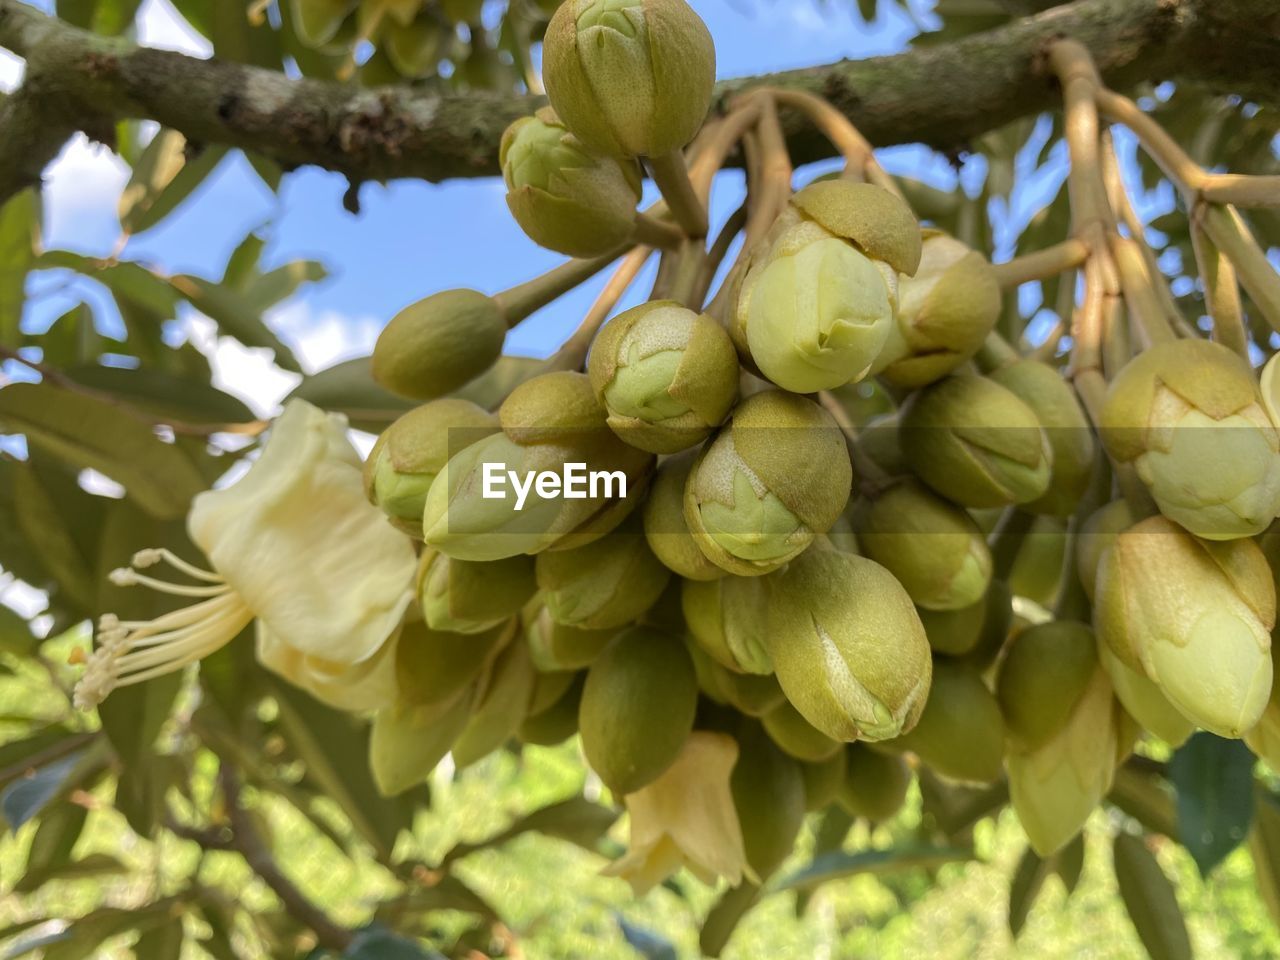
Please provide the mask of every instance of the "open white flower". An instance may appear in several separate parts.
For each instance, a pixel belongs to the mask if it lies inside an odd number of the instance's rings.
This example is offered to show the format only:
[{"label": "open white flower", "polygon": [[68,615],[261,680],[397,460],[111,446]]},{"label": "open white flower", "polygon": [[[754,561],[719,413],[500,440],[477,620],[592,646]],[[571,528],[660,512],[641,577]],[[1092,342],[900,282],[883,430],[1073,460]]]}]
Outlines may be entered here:
[{"label": "open white flower", "polygon": [[[300,661],[333,676],[374,658],[398,627],[411,598],[416,561],[411,541],[389,525],[363,493],[360,460],[346,436],[347,419],[294,399],[277,420],[259,457],[244,477],[226,489],[204,492],[194,500],[187,522],[189,537],[209,558],[213,571],[199,569],[163,549],[143,550],[133,557],[132,566],[112,571],[112,583],[141,586],[199,601],[149,621],[121,621],[111,613],[100,617],[97,648],[89,657],[86,671],[76,688],[76,705],[86,710],[101,702],[114,688],[143,681],[177,670],[222,648],[256,617],[266,638],[264,662],[289,677]],[[142,574],[138,570],[163,562],[199,583],[195,585],[170,583]]]},{"label": "open white flower", "polygon": [[713,884],[717,877],[725,877],[733,887],[741,883],[744,876],[756,880],[746,860],[742,831],[730,791],[730,777],[739,755],[738,743],[729,735],[696,730],[689,736],[675,762],[658,779],[624,798],[630,817],[631,844],[627,853],[602,871],[605,875],[622,877],[630,883],[637,896],[642,896],[685,865],[704,883]]}]

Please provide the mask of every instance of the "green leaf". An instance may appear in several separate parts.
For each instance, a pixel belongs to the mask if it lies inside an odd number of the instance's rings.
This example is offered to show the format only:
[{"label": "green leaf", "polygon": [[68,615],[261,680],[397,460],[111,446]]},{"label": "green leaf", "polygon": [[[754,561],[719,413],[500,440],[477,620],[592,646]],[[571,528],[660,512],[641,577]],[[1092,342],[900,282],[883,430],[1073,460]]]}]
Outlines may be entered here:
[{"label": "green leaf", "polygon": [[739,886],[726,889],[710,910],[701,927],[699,939],[699,944],[702,954],[709,957],[719,957],[741,920],[760,899],[761,889],[745,879]]},{"label": "green leaf", "polygon": [[1202,876],[1206,876],[1247,836],[1253,808],[1253,772],[1255,757],[1242,741],[1225,739],[1206,732],[1198,732],[1176,751],[1169,765],[1171,780],[1177,792],[1178,833],[1181,841],[1196,862]]},{"label": "green leaf", "polygon": [[[65,860],[59,863],[42,866],[29,865],[27,871],[14,889],[18,892],[35,892],[49,882],[59,880],[78,880],[111,876],[124,876],[130,873],[130,868],[117,858],[105,853],[91,853],[80,859],[73,861]],[[45,826],[42,821],[41,830]]]},{"label": "green leaf", "polygon": [[1010,885],[1008,922],[1011,933],[1016,940],[1022,930],[1046,879],[1052,871],[1052,860],[1043,860],[1028,846],[1020,860]]},{"label": "green leaf", "polygon": [[124,344],[109,340],[98,333],[92,308],[88,304],[80,303],[61,315],[44,334],[24,336],[24,343],[41,348],[43,362],[61,369],[77,364],[94,362],[109,344],[123,348]]},{"label": "green leaf", "polygon": [[342,956],[348,960],[443,960],[440,955],[413,941],[400,936],[380,927],[373,927],[357,932]]},{"label": "green leaf", "polygon": [[1256,792],[1255,812],[1249,838],[1249,845],[1254,865],[1255,882],[1259,896],[1266,908],[1275,927],[1280,928],[1280,797],[1259,786]]},{"label": "green leaf", "polygon": [[479,850],[495,848],[525,833],[534,832],[569,841],[589,851],[594,851],[601,837],[605,835],[618,818],[620,811],[588,800],[580,795],[539,809],[515,821],[507,828],[482,841],[455,845],[446,855],[443,862],[450,863]]},{"label": "green leaf", "polygon": [[1059,876],[1069,897],[1075,892],[1082,874],[1084,865],[1085,849],[1083,834],[1079,834],[1054,857],[1054,869]]},{"label": "green leaf", "polygon": [[172,318],[181,297],[166,278],[158,276],[140,264],[132,261],[112,261],[100,260],[63,250],[45,251],[37,260],[36,266],[41,269],[71,269],[105,285],[118,299],[122,298],[162,319]]},{"label": "green leaf", "polygon": [[54,501],[48,489],[29,462],[15,466],[13,490],[22,508],[16,513],[19,527],[44,567],[83,615],[91,615],[96,591],[90,567],[78,548],[66,523],[66,516]]},{"label": "green leaf", "polygon": [[261,310],[244,295],[233,289],[193,276],[181,275],[171,278],[172,287],[197,310],[216,322],[221,332],[234,338],[247,346],[268,348],[274,352],[276,363],[283,368],[298,373],[303,372],[292,352],[270,329],[261,318]]},{"label": "green leaf", "polygon": [[158,223],[181,204],[212,172],[226,154],[226,148],[210,146],[199,149],[194,157],[188,158],[188,142],[180,132],[163,128],[154,136],[134,165],[131,176],[119,199],[118,210],[122,228],[129,234],[142,233]]},{"label": "green leaf", "polygon": [[53,875],[65,868],[70,862],[72,851],[83,829],[87,816],[87,809],[83,806],[66,799],[46,810],[38,825],[27,856],[26,869],[14,888],[17,892],[28,892],[37,889]]},{"label": "green leaf", "polygon": [[62,370],[63,375],[81,385],[119,397],[139,409],[164,421],[198,424],[231,424],[251,422],[257,419],[251,410],[240,400],[205,382],[147,368],[131,368],[85,365]]},{"label": "green leaf", "polygon": [[181,956],[185,936],[183,922],[180,915],[144,931],[134,945],[134,960],[172,960]]},{"label": "green leaf", "polygon": [[326,279],[329,274],[324,265],[316,261],[299,260],[287,263],[264,274],[256,273],[245,281],[240,288],[244,297],[258,310],[264,310],[290,297],[305,283],[314,283]]},{"label": "green leaf", "polygon": [[808,866],[770,885],[770,892],[794,889],[809,889],[830,881],[860,874],[888,874],[908,869],[925,868],[933,869],[949,863],[966,862],[974,858],[973,850],[944,847],[904,847],[854,852],[833,851],[814,858]]},{"label": "green leaf", "polygon": [[44,383],[15,383],[0,390],[0,427],[25,434],[29,443],[76,467],[93,468],[121,483],[131,498],[152,516],[163,518],[183,516],[193,496],[206,487],[202,475],[180,449],[159,439],[150,426],[105,403]]},{"label": "green leaf", "polygon": [[63,726],[53,725],[42,729],[26,737],[0,745],[0,787],[35,771],[41,765],[54,757],[64,757],[74,752],[91,739],[92,735],[74,733]]},{"label": "green leaf", "polygon": [[399,416],[417,405],[414,401],[399,397],[377,384],[372,378],[370,358],[361,357],[339,363],[306,377],[289,396],[302,399],[326,410],[345,414],[354,426],[379,432]]},{"label": "green leaf", "polygon": [[[26,620],[11,608],[0,603],[0,652],[22,657],[31,655],[38,645],[38,640],[32,633]],[[0,565],[4,565],[3,554],[0,554]]]},{"label": "green leaf", "polygon": [[90,752],[87,748],[42,766],[29,775],[11,782],[0,794],[0,811],[12,831],[16,831],[26,822],[40,813],[52,800],[66,789],[83,770],[82,762]]},{"label": "green leaf", "polygon": [[25,285],[27,274],[35,262],[38,243],[41,208],[39,194],[33,189],[26,189],[16,194],[0,207],[0,345],[17,348],[19,341],[19,328],[25,301]]},{"label": "green leaf", "polygon": [[1122,831],[1115,838],[1113,851],[1115,875],[1122,899],[1142,943],[1153,960],[1190,960],[1192,953],[1188,932],[1172,885],[1142,838]]}]

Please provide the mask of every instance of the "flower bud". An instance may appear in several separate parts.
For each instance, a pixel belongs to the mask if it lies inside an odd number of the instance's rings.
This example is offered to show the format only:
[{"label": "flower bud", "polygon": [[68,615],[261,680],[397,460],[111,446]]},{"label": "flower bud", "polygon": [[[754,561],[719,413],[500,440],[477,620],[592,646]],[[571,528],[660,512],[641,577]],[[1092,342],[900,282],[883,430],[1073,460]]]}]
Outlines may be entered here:
[{"label": "flower bud", "polygon": [[1002,776],[1005,730],[999,704],[977,670],[967,665],[942,659],[934,662],[930,692],[919,721],[913,729],[898,739],[899,744],[915,753],[937,773],[955,780],[980,783],[994,782]]},{"label": "flower bud", "polygon": [[503,134],[499,157],[507,190],[507,203],[513,216],[525,233],[540,246],[570,256],[587,258],[605,255],[633,238],[641,192],[639,173],[635,163],[593,152],[567,130],[552,110],[545,108],[532,117],[519,118]]},{"label": "flower bud", "polygon": [[1047,493],[1051,476],[1052,451],[1035,413],[1011,391],[987,378],[969,375],[954,375],[913,394],[901,410],[900,442],[913,471],[938,493],[965,506],[979,508],[1031,502]]},{"label": "flower bud", "polygon": [[1124,665],[1110,650],[1106,643],[1099,641],[1097,646],[1099,659],[1107,673],[1116,697],[1129,715],[1143,728],[1176,748],[1186,741],[1195,728],[1194,723],[1178,711],[1156,685],[1145,676]]},{"label": "flower bud", "polygon": [[811,400],[778,391],[769,391],[749,397],[737,406],[731,420],[702,451],[686,485],[684,505],[685,519],[698,546],[709,559],[729,572],[750,577],[770,572],[797,556],[834,524],[848,501],[853,475],[844,438],[829,414]]},{"label": "flower bud", "polygon": [[379,793],[387,797],[402,793],[425,780],[449,751],[467,724],[471,711],[471,696],[461,696],[440,705],[416,705],[397,701],[375,715],[372,725],[369,744],[369,762],[374,781]]},{"label": "flower bud", "polygon": [[660,461],[643,506],[643,523],[645,536],[653,553],[669,569],[683,578],[701,581],[717,579],[725,575],[725,571],[710,561],[694,541],[684,516],[684,490],[697,458],[696,451],[684,451]]},{"label": "flower bud", "polygon": [[762,727],[777,746],[795,759],[808,762],[818,762],[827,759],[844,747],[842,743],[829,737],[809,724],[786,699],[774,709],[761,716]]},{"label": "flower bud", "polygon": [[1276,621],[1276,591],[1265,556],[1254,542],[1246,539],[1217,542],[1198,539],[1162,515],[1146,519],[1118,536],[1102,559],[1097,577],[1094,619],[1100,638],[1124,664],[1154,682],[1177,710],[1202,727],[1224,737],[1238,737],[1255,725],[1265,708],[1272,683],[1270,632]]},{"label": "flower bud", "polygon": [[424,618],[432,630],[460,633],[480,633],[499,625],[516,615],[535,592],[534,565],[532,558],[520,556],[487,562],[458,560],[428,548],[420,558],[417,582],[417,594]]},{"label": "flower bud", "polygon": [[952,610],[938,611],[921,608],[917,611],[924,627],[930,646],[934,653],[955,657],[965,656],[976,648],[981,637],[987,614],[988,602],[986,594],[976,602],[969,606]]},{"label": "flower bud", "polygon": [[[622,443],[608,430],[585,375],[567,372],[540,375],[520,385],[507,398],[498,412],[503,432],[482,439],[453,455],[430,489],[424,509],[423,528],[426,542],[440,551],[466,560],[491,560],[540,551],[593,527],[580,541],[600,536],[621,521],[638,500],[632,497],[643,484],[653,458]],[[540,492],[537,485],[528,484],[523,501],[508,477],[512,474],[526,482],[539,472],[563,473],[566,463],[582,463],[588,472],[609,474],[602,479],[597,476],[585,499],[562,497],[559,490]],[[498,477],[502,483],[487,496],[486,475]],[[620,498],[623,477],[628,497]]]},{"label": "flower bud", "polygon": [[521,618],[525,636],[535,667],[543,671],[577,670],[589,666],[617,633],[616,629],[589,630],[561,624],[554,619],[542,596],[536,596],[522,611]]},{"label": "flower bud", "polygon": [[684,0],[569,0],[560,6],[548,25],[543,42],[543,78],[551,104],[575,136],[596,150],[618,157],[662,157],[687,145],[707,117],[715,78],[715,54],[713,41],[704,23]]},{"label": "flower bud", "polygon": [[375,380],[392,392],[414,399],[429,400],[454,391],[481,374],[495,363],[500,355],[508,327],[506,319],[498,302],[487,295],[469,289],[457,289],[436,293],[401,310],[380,333],[372,355],[372,372]]},{"label": "flower bud", "polygon": [[896,387],[918,388],[946,376],[977,353],[999,316],[1001,305],[1000,289],[987,258],[955,239],[934,230],[925,230],[918,270],[913,277],[900,278],[896,316],[885,345],[871,371]]},{"label": "flower bud", "polygon": [[890,820],[903,806],[911,781],[910,771],[901,757],[872,749],[862,744],[855,743],[846,746],[846,766],[845,779],[837,798],[838,803],[851,815],[875,822]]},{"label": "flower bud", "polygon": [[1116,766],[1130,747],[1130,722],[1113,695],[1108,677],[1097,658],[1095,640],[1086,625],[1061,620],[1029,628],[1016,637],[1001,667],[997,691],[1011,740],[1006,762],[1012,802],[1035,852],[1046,858],[1067,844],[1080,831],[1088,817],[1110,790]]},{"label": "flower bud", "polygon": [[801,762],[800,767],[804,789],[806,811],[813,812],[822,810],[836,802],[844,785],[847,769],[847,749],[843,746],[825,760],[814,762]]},{"label": "flower bud", "polygon": [[1120,499],[1105,505],[1092,513],[1080,528],[1076,543],[1076,556],[1077,572],[1082,588],[1092,604],[1095,599],[1095,587],[1102,556],[1112,545],[1119,534],[1133,525],[1136,520],[1126,500]]},{"label": "flower bud", "polygon": [[443,397],[403,414],[380,435],[364,464],[363,476],[365,493],[371,503],[379,506],[397,528],[420,538],[422,533],[422,518],[426,497],[432,483],[451,455],[471,443],[497,432],[499,428],[497,417],[470,401]]},{"label": "flower bud", "polygon": [[902,451],[899,433],[899,416],[897,412],[876,416],[858,429],[857,442],[860,452],[871,460],[890,476],[903,476],[911,471]]},{"label": "flower bud", "polygon": [[458,769],[463,769],[497,749],[513,736],[527,715],[536,677],[526,644],[515,642],[509,644],[496,658],[473,706],[470,718],[450,750]]},{"label": "flower bud", "polygon": [[473,685],[500,650],[511,640],[513,633],[511,625],[505,624],[476,635],[464,635],[433,630],[418,621],[405,624],[396,651],[396,674],[399,702],[409,705],[433,706],[452,701]]},{"label": "flower bud", "polygon": [[694,662],[699,687],[706,697],[718,704],[732,707],[746,716],[760,717],[775,709],[786,700],[773,674],[738,673],[722,665],[695,642],[688,647]]},{"label": "flower bud", "polygon": [[561,743],[578,733],[578,717],[585,675],[578,673],[568,689],[551,705],[540,711],[531,711],[518,728],[517,735],[521,742],[541,746],[553,746]]},{"label": "flower bud", "polygon": [[871,560],[839,551],[814,551],[804,553],[771,582],[765,640],[779,682],[788,698],[808,722],[832,738],[843,741],[892,739],[916,724],[929,690],[931,663],[925,632],[906,592],[889,571]]},{"label": "flower bud", "polygon": [[976,524],[964,510],[939,497],[919,483],[908,479],[860,502],[854,521],[863,554],[887,568],[902,584],[916,606],[939,610],[953,610],[971,606],[981,600],[991,580],[992,560],[987,544]]},{"label": "flower bud", "polygon": [[747,729],[739,736],[740,754],[731,779],[732,794],[742,831],[748,863],[761,882],[771,875],[792,852],[805,815],[804,783],[798,762],[784,753],[759,729]]},{"label": "flower bud", "polygon": [[739,368],[737,355],[727,332],[709,315],[697,313],[673,301],[650,301],[620,314],[602,328],[591,350],[588,372],[597,400],[608,410],[608,427],[629,444],[652,453],[670,454],[698,444],[725,419],[737,395]]},{"label": "flower bud", "polygon": [[807,393],[841,386],[867,376],[890,335],[898,299],[898,273],[914,273],[920,260],[920,230],[907,204],[888,191],[873,185],[840,180],[815,182],[792,197],[791,207],[772,229],[765,252],[756,255],[740,287],[733,324],[738,345],[765,377],[789,391]]},{"label": "flower bud", "polygon": [[989,378],[1014,393],[1031,409],[1043,429],[1051,450],[1052,470],[1048,489],[1042,496],[1026,504],[1024,508],[1033,512],[1065,517],[1074,511],[1090,482],[1096,451],[1093,431],[1074,390],[1057,370],[1041,362],[1024,359],[1013,362],[990,373]]},{"label": "flower bud", "polygon": [[685,581],[682,585],[682,610],[689,633],[697,646],[730,671],[762,675],[771,673],[773,669],[765,644],[765,624],[769,599],[765,584],[760,579],[728,576],[714,581]]},{"label": "flower bud", "polygon": [[1245,743],[1254,754],[1271,768],[1273,772],[1280,771],[1280,684],[1273,684],[1268,703],[1258,723],[1244,735]]},{"label": "flower bud", "polygon": [[589,630],[617,628],[633,621],[656,602],[670,578],[670,571],[653,555],[640,531],[638,521],[633,519],[605,538],[571,550],[550,551],[539,554],[536,560],[537,585],[542,592],[544,602],[553,619],[568,626]]},{"label": "flower bud", "polygon": [[1006,581],[993,580],[986,594],[982,624],[977,642],[968,652],[961,655],[963,661],[983,672],[996,661],[1005,647],[1013,624],[1013,596]]},{"label": "flower bud", "polygon": [[583,750],[589,764],[609,788],[620,795],[633,793],[656,779],[675,761],[693,726],[697,702],[697,685],[693,664],[683,643],[673,636],[644,627],[634,627],[619,635],[589,668],[578,717]]},{"label": "flower bud", "polygon": [[1118,374],[1108,390],[1100,419],[1101,436],[1110,454],[1120,462],[1132,462],[1162,513],[1198,536],[1219,541],[1259,534],[1280,512],[1280,435],[1264,409],[1262,396],[1247,363],[1225,346],[1196,338],[1157,344],[1130,361]]}]

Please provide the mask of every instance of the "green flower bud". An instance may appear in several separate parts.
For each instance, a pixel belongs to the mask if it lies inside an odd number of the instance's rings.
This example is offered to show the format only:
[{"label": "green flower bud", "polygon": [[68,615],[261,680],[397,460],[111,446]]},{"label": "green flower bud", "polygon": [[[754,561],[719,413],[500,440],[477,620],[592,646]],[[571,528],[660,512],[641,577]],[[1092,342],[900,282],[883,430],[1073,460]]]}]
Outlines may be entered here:
[{"label": "green flower bud", "polygon": [[715,77],[715,53],[712,39],[704,23],[684,0],[566,0],[552,17],[543,40],[543,78],[551,104],[575,136],[596,150],[619,157],[661,157],[686,146],[703,124],[709,109]]},{"label": "green flower bud", "polygon": [[578,671],[568,670],[538,671],[535,664],[535,675],[533,689],[528,706],[528,714],[531,716],[549,708],[556,703],[569,688],[579,679],[585,679],[585,675]]},{"label": "green flower bud", "polygon": [[686,579],[703,581],[717,579],[725,575],[725,571],[710,561],[698,546],[690,533],[684,514],[684,491],[697,457],[695,451],[683,451],[660,462],[643,506],[643,523],[645,536],[653,553],[670,570]]},{"label": "green flower bud", "polygon": [[914,472],[935,491],[965,506],[977,508],[1032,502],[1047,493],[1051,476],[1052,449],[1036,415],[1015,393],[987,378],[968,375],[954,375],[913,394],[901,410],[900,439],[903,451]]},{"label": "green flower bud", "polygon": [[889,337],[898,300],[898,273],[914,273],[920,261],[920,229],[906,204],[888,191],[873,185],[840,180],[815,182],[792,197],[792,208],[773,226],[765,252],[755,256],[739,290],[733,326],[738,345],[765,377],[787,390],[804,393],[841,386],[867,376]]},{"label": "green flower bud", "polygon": [[429,400],[454,391],[489,369],[499,358],[508,328],[506,317],[497,301],[486,295],[466,288],[436,293],[401,310],[380,333],[372,355],[372,373],[375,380],[392,392],[414,399]]},{"label": "green flower bud", "polygon": [[887,569],[868,559],[836,551],[807,551],[771,582],[765,642],[782,690],[807,721],[832,738],[843,741],[890,739],[913,727],[927,696],[932,666],[925,632],[905,590]]},{"label": "green flower bud", "polygon": [[407,412],[391,424],[379,437],[364,464],[364,490],[370,502],[380,507],[398,529],[420,538],[422,534],[421,522],[427,494],[435,478],[453,453],[471,443],[497,432],[499,428],[497,417],[470,401],[443,397]]},{"label": "green flower bud", "polygon": [[977,670],[967,665],[942,659],[934,662],[930,692],[919,721],[911,731],[899,738],[898,743],[915,753],[936,772],[951,779],[968,782],[991,783],[1002,776],[1005,730],[999,704]]},{"label": "green flower bud", "polygon": [[620,634],[589,668],[578,717],[585,759],[609,788],[619,795],[631,794],[653,781],[674,762],[691,731],[697,704],[697,685],[693,664],[685,645],[671,635],[638,626]]},{"label": "green flower bud", "polygon": [[420,558],[417,581],[417,594],[424,618],[432,630],[460,633],[480,633],[499,625],[516,615],[535,592],[534,565],[532,558],[520,556],[488,562],[458,560],[428,548]]},{"label": "green flower bud", "polygon": [[856,742],[845,747],[846,759],[845,779],[836,801],[851,815],[875,822],[884,822],[895,816],[904,804],[911,782],[911,774],[903,758],[872,749]]},{"label": "green flower bud", "polygon": [[1054,607],[1060,590],[1068,543],[1068,537],[1065,521],[1057,517],[1045,515],[1036,517],[1018,545],[1008,581],[1014,595],[1028,599],[1046,608]]},{"label": "green flower bud", "polygon": [[508,645],[495,660],[481,689],[466,726],[453,744],[451,752],[458,769],[463,769],[497,749],[513,736],[528,713],[536,676],[526,644],[516,642]]},{"label": "green flower bud", "polygon": [[510,624],[504,624],[480,634],[464,635],[432,630],[420,622],[412,622],[405,625],[396,652],[396,676],[400,703],[416,706],[432,706],[450,702],[472,686],[501,649],[510,642],[514,632]]},{"label": "green flower bud", "polygon": [[847,750],[843,747],[824,760],[816,762],[801,762],[800,767],[804,789],[806,811],[813,812],[825,809],[837,800],[844,785],[847,769]]},{"label": "green flower bud", "polygon": [[388,797],[403,793],[425,780],[449,751],[466,726],[471,714],[471,696],[460,696],[439,706],[425,706],[398,702],[376,713],[372,725],[369,744],[369,762],[376,788],[381,795]]},{"label": "green flower bud", "polygon": [[1003,651],[1013,624],[1012,594],[1006,582],[993,580],[985,599],[985,608],[982,625],[977,642],[967,653],[961,655],[965,662],[982,671],[990,667]]},{"label": "green flower bud", "polygon": [[1114,697],[1108,677],[1097,658],[1095,640],[1086,625],[1059,620],[1029,628],[1016,637],[1002,665],[998,685],[999,699],[1011,740],[1006,762],[1012,802],[1035,852],[1046,858],[1065,846],[1080,830],[1092,811],[1110,791],[1116,765],[1129,751],[1132,734],[1131,723]]},{"label": "green flower bud", "polygon": [[758,674],[740,673],[725,667],[695,643],[688,647],[694,662],[699,688],[708,699],[722,706],[730,706],[746,716],[761,717],[773,710],[786,700],[775,678],[770,674]]},{"label": "green flower bud", "polygon": [[525,607],[521,615],[524,632],[536,669],[547,671],[577,670],[589,666],[617,633],[616,629],[591,630],[568,626],[557,622],[546,605],[545,598],[538,596]]},{"label": "green flower bud", "polygon": [[587,370],[598,401],[608,410],[608,426],[626,442],[648,452],[670,454],[700,443],[725,419],[737,395],[739,368],[737,355],[729,336],[715,320],[672,301],[652,301],[623,312],[604,326],[593,345]]},{"label": "green flower bud", "polygon": [[1097,451],[1090,423],[1073,389],[1056,369],[1037,361],[1024,359],[1013,362],[990,373],[989,378],[1014,393],[1033,411],[1047,438],[1052,454],[1052,469],[1049,487],[1044,495],[1026,504],[1024,508],[1033,512],[1065,517],[1074,511],[1089,484]]},{"label": "green flower bud", "polygon": [[589,630],[616,628],[633,621],[656,602],[670,578],[670,571],[653,555],[640,531],[638,521],[631,520],[609,536],[573,550],[550,551],[539,554],[536,560],[537,583],[548,611],[558,623]]},{"label": "green flower bud", "polygon": [[499,158],[508,192],[507,202],[513,216],[526,234],[540,246],[570,256],[588,258],[604,255],[626,244],[634,235],[641,190],[637,165],[592,152],[567,130],[552,110],[542,109],[534,116],[521,118],[511,125],[502,136]]},{"label": "green flower bud", "polygon": [[1256,723],[1265,709],[1272,682],[1270,632],[1276,621],[1276,590],[1265,556],[1254,542],[1246,539],[1221,542],[1199,540],[1163,516],[1147,518],[1119,536],[1103,556],[1097,577],[1094,617],[1099,637],[1124,664],[1154,682],[1177,710],[1202,727],[1225,737],[1239,737]]},{"label": "green flower bud", "polygon": [[584,674],[576,674],[570,687],[550,706],[540,712],[532,712],[521,724],[516,734],[523,743],[544,746],[553,746],[561,743],[578,733],[578,717],[585,678]]},{"label": "green flower bud", "polygon": [[1094,512],[1081,526],[1076,543],[1076,554],[1077,572],[1082,587],[1091,604],[1095,599],[1095,587],[1102,556],[1111,546],[1118,535],[1136,522],[1132,511],[1127,502],[1121,499],[1105,505]]},{"label": "green flower bud", "polygon": [[747,729],[739,736],[740,752],[731,777],[731,790],[743,837],[747,862],[761,881],[771,875],[792,852],[805,815],[804,783],[798,762],[784,753],[759,729]]},{"label": "green flower bud", "polygon": [[1162,513],[1202,538],[1220,540],[1252,536],[1262,531],[1280,511],[1280,435],[1265,411],[1262,397],[1249,365],[1227,347],[1197,338],[1157,344],[1127,363],[1108,389],[1100,420],[1101,436],[1110,454],[1120,462],[1132,462]]},{"label": "green flower bud", "polygon": [[818,762],[827,759],[844,748],[842,743],[829,737],[809,724],[804,718],[786,699],[775,708],[761,717],[762,726],[776,745],[789,755],[801,761]]},{"label": "green flower bud", "polygon": [[992,268],[984,257],[961,242],[937,231],[925,230],[919,266],[914,276],[900,279],[896,317],[885,345],[871,371],[896,387],[917,388],[940,379],[974,356],[994,326],[1001,309],[1001,293]]},{"label": "green flower bud", "polygon": [[757,578],[725,577],[714,581],[684,581],[682,585],[682,609],[689,633],[697,646],[730,671],[762,675],[771,673],[773,669],[765,644],[765,626],[769,597],[766,585]]},{"label": "green flower bud", "polygon": [[[515,388],[498,411],[503,432],[475,442],[453,456],[430,488],[424,509],[423,526],[425,542],[450,556],[470,560],[491,560],[544,550],[571,535],[577,537],[589,531],[579,542],[599,536],[620,522],[638,501],[632,499],[651,466],[653,458],[622,443],[608,430],[585,375],[565,371],[537,376]],[[582,500],[561,496],[561,489],[543,491],[529,481],[539,472],[562,473],[567,463],[582,463],[588,474],[605,473]],[[504,482],[492,488],[484,477],[497,477]],[[526,483],[525,494],[517,492],[516,481]],[[620,496],[625,476],[626,502]],[[485,497],[486,488],[501,496]]]},{"label": "green flower bud", "polygon": [[829,414],[811,400],[778,391],[769,391],[749,397],[737,406],[728,425],[704,448],[688,480],[684,500],[685,519],[698,546],[709,559],[729,572],[751,577],[769,572],[795,558],[834,524],[848,501],[853,475],[844,438]]},{"label": "green flower bud", "polygon": [[862,454],[870,459],[890,476],[900,476],[910,473],[910,468],[902,451],[899,432],[899,415],[895,412],[876,417],[864,424],[858,431],[857,444]]},{"label": "green flower bud", "polygon": [[937,496],[917,482],[909,480],[894,485],[859,503],[854,522],[864,554],[889,570],[900,581],[915,604],[928,609],[953,610],[971,606],[981,600],[991,580],[992,558],[986,543],[977,526],[964,510]]},{"label": "green flower bud", "polygon": [[917,610],[930,645],[935,654],[957,657],[963,656],[975,650],[981,638],[989,604],[986,593],[982,598],[970,606],[952,610],[938,611],[921,608]]},{"label": "green flower bud", "polygon": [[1178,711],[1156,685],[1144,675],[1132,670],[1115,657],[1105,642],[1098,642],[1099,659],[1108,675],[1116,697],[1125,709],[1143,728],[1176,748],[1186,741],[1195,728],[1194,723]]}]

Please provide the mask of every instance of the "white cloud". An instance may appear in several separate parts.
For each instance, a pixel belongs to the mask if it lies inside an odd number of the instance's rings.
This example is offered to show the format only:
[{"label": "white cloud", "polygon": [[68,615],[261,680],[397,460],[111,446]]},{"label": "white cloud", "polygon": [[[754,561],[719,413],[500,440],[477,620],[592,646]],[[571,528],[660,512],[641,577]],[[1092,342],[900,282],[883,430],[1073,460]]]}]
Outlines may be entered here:
[{"label": "white cloud", "polygon": [[74,249],[105,253],[113,246],[120,231],[117,209],[119,195],[129,178],[129,167],[107,147],[94,143],[82,134],[76,134],[45,173],[46,242],[50,246],[70,246]]}]

